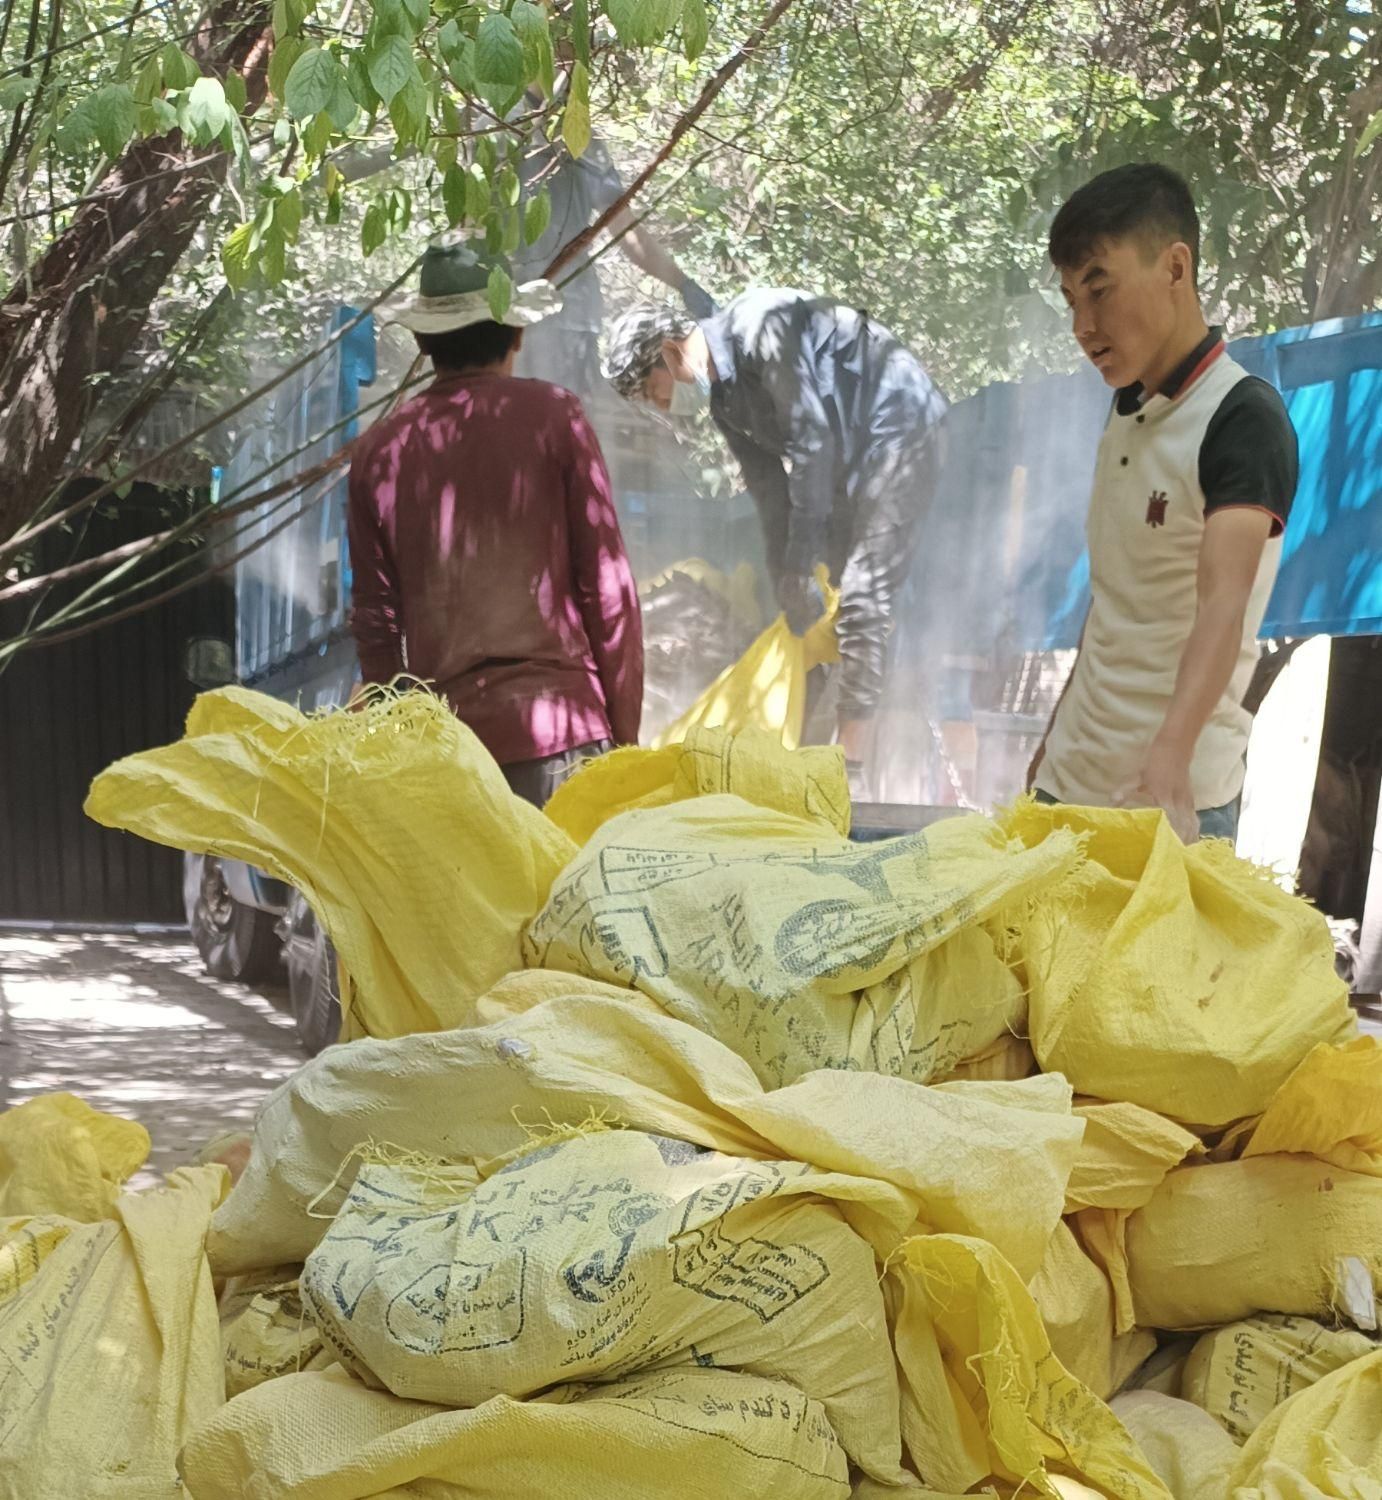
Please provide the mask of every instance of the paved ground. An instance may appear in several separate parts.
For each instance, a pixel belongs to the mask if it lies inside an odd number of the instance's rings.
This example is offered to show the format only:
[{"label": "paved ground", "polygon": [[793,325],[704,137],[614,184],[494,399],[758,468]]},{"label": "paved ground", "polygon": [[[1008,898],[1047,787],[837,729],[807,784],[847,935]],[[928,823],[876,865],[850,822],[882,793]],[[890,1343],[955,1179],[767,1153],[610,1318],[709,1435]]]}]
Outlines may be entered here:
[{"label": "paved ground", "polygon": [[305,1061],[289,1016],[268,999],[239,985],[211,980],[194,948],[183,938],[146,934],[22,932],[0,930],[0,1109],[56,1089],[77,1093],[94,1107],[135,1118],[149,1130],[153,1142],[149,1166],[132,1185],[145,1186],[159,1173],[190,1161],[207,1141],[227,1130],[249,1125],[263,1095]]}]

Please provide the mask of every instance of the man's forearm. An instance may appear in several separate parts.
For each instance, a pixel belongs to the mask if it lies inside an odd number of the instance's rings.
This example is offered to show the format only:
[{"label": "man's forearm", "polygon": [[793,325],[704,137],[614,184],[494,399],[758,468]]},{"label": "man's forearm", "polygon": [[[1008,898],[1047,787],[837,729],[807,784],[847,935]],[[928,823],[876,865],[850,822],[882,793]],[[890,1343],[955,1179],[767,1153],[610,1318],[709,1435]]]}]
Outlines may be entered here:
[{"label": "man's forearm", "polygon": [[1180,660],[1174,691],[1156,741],[1165,746],[1177,748],[1189,759],[1205,726],[1230,683],[1242,647],[1245,607],[1237,598],[1203,601]]},{"label": "man's forearm", "polygon": [[674,290],[679,290],[686,277],[671,254],[655,236],[634,224],[620,240],[620,248],[633,265],[646,274],[653,277]]}]

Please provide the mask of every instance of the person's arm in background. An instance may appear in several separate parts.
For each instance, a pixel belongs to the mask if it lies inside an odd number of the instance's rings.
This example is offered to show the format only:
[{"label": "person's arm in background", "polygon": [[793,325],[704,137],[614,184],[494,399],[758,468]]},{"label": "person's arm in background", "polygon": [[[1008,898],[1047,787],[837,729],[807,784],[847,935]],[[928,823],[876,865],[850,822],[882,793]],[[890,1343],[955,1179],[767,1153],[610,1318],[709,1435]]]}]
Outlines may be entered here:
[{"label": "person's arm in background", "polygon": [[1172,697],[1160,729],[1143,764],[1134,800],[1163,808],[1181,839],[1189,844],[1198,837],[1198,819],[1190,779],[1191,763],[1199,736],[1229,684],[1242,651],[1245,616],[1268,538],[1276,522],[1266,510],[1238,507],[1213,512],[1208,517],[1198,559],[1196,618],[1180,660]]},{"label": "person's arm in background", "polygon": [[775,597],[778,593],[783,570],[790,510],[790,500],[787,475],[780,459],[758,445],[738,429],[727,427],[721,430],[723,438],[740,467],[744,485],[754,502],[763,532],[769,580]]},{"label": "person's arm in background", "polygon": [[569,396],[569,456],[566,471],[566,492],[572,585],[604,693],[612,737],[617,745],[637,745],[643,697],[643,645],[641,612],[634,580],[624,547],[606,466],[595,434],[577,398]]},{"label": "person's arm in background", "polygon": [[[715,301],[681,269],[670,251],[653,232],[643,226],[630,205],[626,205],[611,219],[606,232],[614,239],[623,255],[640,271],[656,279],[681,296],[688,311],[695,318],[709,317],[716,309]],[[602,213],[623,196],[624,185],[602,140],[597,137],[593,139],[577,163],[590,185],[591,198],[598,213]]]},{"label": "person's arm in background", "polygon": [[1063,685],[1036,752],[1029,765],[1024,790],[1031,792],[1044,759],[1048,740],[1062,704],[1073,682],[1084,640],[1085,631],[1088,623],[1088,608],[1077,644],[1075,659]]},{"label": "person's arm in background", "polygon": [[348,548],[353,579],[350,621],[364,685],[387,684],[406,668],[400,594],[394,563],[367,480],[367,471],[374,455],[367,450],[356,455],[350,470],[347,509]]}]

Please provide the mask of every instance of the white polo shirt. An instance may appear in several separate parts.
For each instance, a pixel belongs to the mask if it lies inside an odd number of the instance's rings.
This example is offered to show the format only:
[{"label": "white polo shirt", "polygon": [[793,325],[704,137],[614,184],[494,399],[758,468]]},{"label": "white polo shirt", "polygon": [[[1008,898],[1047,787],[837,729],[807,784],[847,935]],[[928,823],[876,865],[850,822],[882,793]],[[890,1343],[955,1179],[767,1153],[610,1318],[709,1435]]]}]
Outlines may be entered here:
[{"label": "white polo shirt", "polygon": [[1053,722],[1035,785],[1058,801],[1107,807],[1134,784],[1171,701],[1180,661],[1196,617],[1198,562],[1207,516],[1218,509],[1247,505],[1268,511],[1275,519],[1246,612],[1241,652],[1231,681],[1200,735],[1190,769],[1196,808],[1205,811],[1232,802],[1241,793],[1251,717],[1241,705],[1259,657],[1256,638],[1274,582],[1297,475],[1297,441],[1280,395],[1229,358],[1215,329],[1159,392],[1145,399],[1139,386],[1119,391],[1100,444],[1087,527],[1092,602],[1074,675]]}]

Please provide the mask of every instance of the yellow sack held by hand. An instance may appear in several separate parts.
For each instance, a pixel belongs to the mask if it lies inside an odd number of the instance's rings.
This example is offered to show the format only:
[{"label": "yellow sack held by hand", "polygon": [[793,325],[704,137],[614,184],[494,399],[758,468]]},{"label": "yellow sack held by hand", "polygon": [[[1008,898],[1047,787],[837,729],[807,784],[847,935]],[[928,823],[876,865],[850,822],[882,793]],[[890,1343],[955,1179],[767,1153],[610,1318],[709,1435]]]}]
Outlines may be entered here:
[{"label": "yellow sack held by hand", "polygon": [[287,1376],[240,1396],[196,1431],[180,1459],[187,1492],[198,1500],[378,1500],[426,1496],[428,1500],[658,1500],[850,1500],[848,1462],[821,1408],[783,1381],[694,1366],[598,1385],[564,1386],[525,1403],[501,1396],[469,1411],[404,1399],[364,1386],[341,1370]]},{"label": "yellow sack held by hand", "polygon": [[571,841],[537,810],[513,795],[488,751],[439,699],[420,691],[381,694],[360,711],[308,716],[261,694],[229,687],[197,698],[182,741],[121,760],[95,779],[85,808],[94,820],[178,848],[218,854],[260,866],[301,890],[334,943],[352,983],[343,996],[343,1037],[392,1036],[471,1023],[475,999],[520,962],[521,928],[542,904],[557,873],[576,851]]},{"label": "yellow sack held by hand", "polygon": [[839,593],[829,583],[825,568],[819,568],[816,577],[826,604],[826,613],[800,637],[794,635],[782,615],[759,636],[738,663],[726,669],[680,719],[666,729],[655,741],[656,748],[679,743],[695,727],[723,728],[732,732],[756,728],[772,733],[790,750],[800,745],[805,712],[807,674],[817,666],[840,660],[834,631],[839,608]]}]

